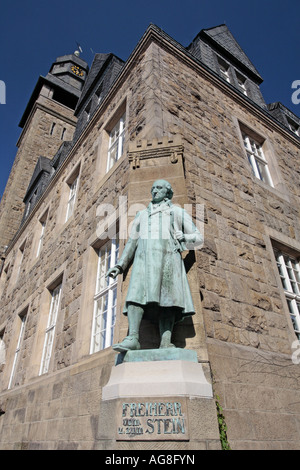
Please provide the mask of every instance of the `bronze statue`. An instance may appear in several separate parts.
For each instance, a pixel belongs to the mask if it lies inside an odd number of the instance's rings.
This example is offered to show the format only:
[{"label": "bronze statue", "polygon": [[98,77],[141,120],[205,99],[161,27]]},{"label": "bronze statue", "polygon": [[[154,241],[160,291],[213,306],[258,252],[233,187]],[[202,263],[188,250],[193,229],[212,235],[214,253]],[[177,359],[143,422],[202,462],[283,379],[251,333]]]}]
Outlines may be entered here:
[{"label": "bronze statue", "polygon": [[122,342],[113,346],[115,350],[121,352],[140,349],[139,336],[139,328],[143,317],[158,321],[160,333],[160,348],[169,348],[174,346],[171,342],[171,338],[174,324],[182,319],[195,313],[193,303],[181,252],[187,249],[191,249],[202,243],[203,238],[187,212],[183,209],[172,204],[173,191],[171,186],[166,180],[158,180],[153,183],[151,191],[152,200],[146,209],[138,212],[135,218],[129,238],[117,265],[109,270],[106,275],[114,278],[125,270],[134,258],[127,296],[123,313],[128,316],[129,334]]}]

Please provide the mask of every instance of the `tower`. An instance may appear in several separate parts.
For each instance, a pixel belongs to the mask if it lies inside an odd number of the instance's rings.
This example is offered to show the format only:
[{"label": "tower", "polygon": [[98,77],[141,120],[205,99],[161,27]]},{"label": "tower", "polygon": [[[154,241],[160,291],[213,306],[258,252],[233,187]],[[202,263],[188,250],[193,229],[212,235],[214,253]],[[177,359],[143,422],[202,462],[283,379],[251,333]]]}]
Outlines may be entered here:
[{"label": "tower", "polygon": [[24,204],[23,200],[37,162],[40,156],[53,157],[63,142],[72,140],[73,135],[77,120],[74,116],[74,110],[81,94],[88,70],[88,64],[79,57],[79,53],[75,50],[75,53],[58,57],[51,67],[46,77],[40,75],[19,124],[22,131],[17,143],[18,151],[0,204],[0,254],[3,255],[5,248],[10,242],[18,229],[22,220],[24,209]]}]

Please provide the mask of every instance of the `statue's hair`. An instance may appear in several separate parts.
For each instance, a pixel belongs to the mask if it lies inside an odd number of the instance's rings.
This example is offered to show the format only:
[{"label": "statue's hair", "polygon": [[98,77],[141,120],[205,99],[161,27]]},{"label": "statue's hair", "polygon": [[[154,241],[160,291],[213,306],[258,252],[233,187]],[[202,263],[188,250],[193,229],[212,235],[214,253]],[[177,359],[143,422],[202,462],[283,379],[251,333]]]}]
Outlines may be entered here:
[{"label": "statue's hair", "polygon": [[173,190],[171,184],[169,182],[165,182],[167,183],[166,188],[167,186],[167,197],[171,200],[173,196]]},{"label": "statue's hair", "polygon": [[[167,189],[167,198],[171,200],[173,196],[173,190],[171,185],[168,181],[164,180],[155,180],[158,181],[162,181],[164,182]],[[154,181],[153,185],[155,183]]]}]

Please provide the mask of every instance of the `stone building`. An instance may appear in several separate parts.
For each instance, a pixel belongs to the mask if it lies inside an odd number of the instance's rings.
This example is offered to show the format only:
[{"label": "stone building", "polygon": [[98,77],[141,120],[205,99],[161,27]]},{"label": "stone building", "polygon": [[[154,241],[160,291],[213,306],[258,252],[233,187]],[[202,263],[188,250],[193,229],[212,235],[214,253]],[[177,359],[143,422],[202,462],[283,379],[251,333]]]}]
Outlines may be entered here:
[{"label": "stone building", "polygon": [[[111,54],[96,54],[91,67],[76,54],[62,56],[55,61],[46,77],[40,77],[21,120],[17,155],[0,205],[1,293],[0,333],[0,449],[165,449],[188,450],[221,448],[217,419],[221,404],[230,449],[299,449],[300,435],[299,349],[300,321],[300,253],[299,118],[280,103],[266,104],[260,90],[262,78],[225,25],[202,30],[188,47],[182,46],[157,27],[151,24],[126,62]],[[132,387],[127,394],[106,395],[115,371],[128,370],[130,364],[120,363],[112,346],[126,335],[128,320],[121,314],[131,270],[105,284],[103,275],[121,252],[128,236],[128,226],[139,209],[148,205],[153,180],[167,178],[174,190],[174,203],[187,206],[205,236],[202,249],[183,253],[196,314],[176,325],[173,336],[175,346],[196,354],[197,362],[171,360],[164,370],[164,360],[133,364],[142,379],[137,396]],[[145,320],[141,328],[142,349],[158,348],[158,333],[155,325]],[[213,392],[202,395],[193,389],[194,383],[201,380]],[[143,433],[144,416],[151,416],[147,431]],[[129,428],[129,435],[123,435],[119,423]],[[186,390],[176,393],[179,380]],[[142,394],[143,383],[148,390]]]}]

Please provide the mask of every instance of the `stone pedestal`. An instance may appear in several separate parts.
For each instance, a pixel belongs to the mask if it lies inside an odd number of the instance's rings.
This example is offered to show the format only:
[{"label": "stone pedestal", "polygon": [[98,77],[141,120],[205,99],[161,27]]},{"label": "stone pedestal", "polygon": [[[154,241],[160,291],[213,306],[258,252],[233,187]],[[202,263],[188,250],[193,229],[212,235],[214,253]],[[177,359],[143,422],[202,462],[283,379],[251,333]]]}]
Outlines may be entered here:
[{"label": "stone pedestal", "polygon": [[[220,444],[216,408],[211,385],[204,374],[204,367],[209,365],[197,363],[196,352],[184,350],[177,350],[173,349],[171,353],[165,350],[141,351],[132,351],[123,358],[123,362],[113,367],[108,383],[102,390],[102,397],[100,417],[97,440],[97,449],[179,449],[183,450],[200,449],[220,449]],[[166,361],[166,353],[172,358]],[[153,359],[147,361],[147,357]]]}]

